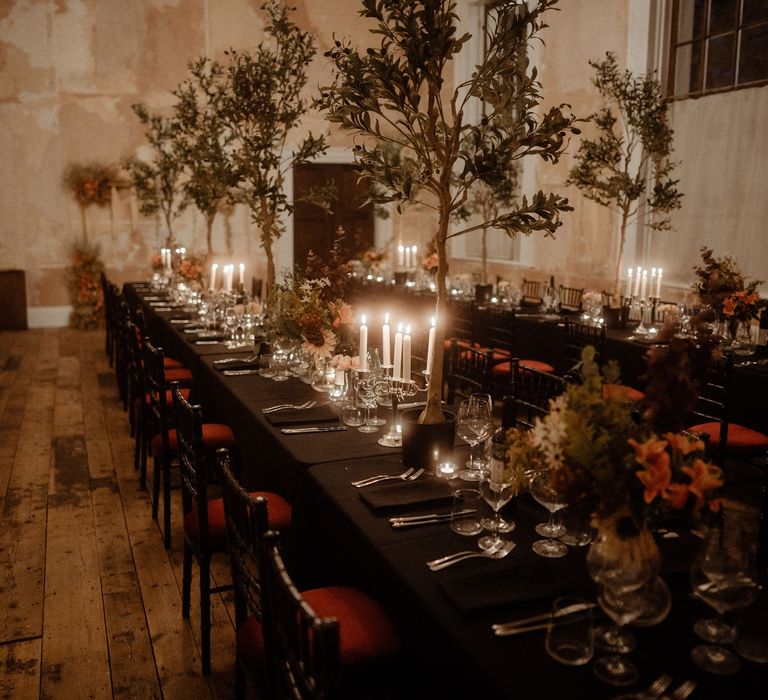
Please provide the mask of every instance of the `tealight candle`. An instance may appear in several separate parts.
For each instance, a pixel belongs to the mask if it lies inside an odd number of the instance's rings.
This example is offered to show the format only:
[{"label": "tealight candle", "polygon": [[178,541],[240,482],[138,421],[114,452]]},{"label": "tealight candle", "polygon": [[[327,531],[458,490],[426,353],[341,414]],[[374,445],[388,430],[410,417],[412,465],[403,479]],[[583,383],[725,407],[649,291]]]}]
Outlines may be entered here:
[{"label": "tealight candle", "polygon": [[451,462],[443,462],[438,465],[437,476],[444,478],[453,478],[457,472],[457,468],[455,463]]}]

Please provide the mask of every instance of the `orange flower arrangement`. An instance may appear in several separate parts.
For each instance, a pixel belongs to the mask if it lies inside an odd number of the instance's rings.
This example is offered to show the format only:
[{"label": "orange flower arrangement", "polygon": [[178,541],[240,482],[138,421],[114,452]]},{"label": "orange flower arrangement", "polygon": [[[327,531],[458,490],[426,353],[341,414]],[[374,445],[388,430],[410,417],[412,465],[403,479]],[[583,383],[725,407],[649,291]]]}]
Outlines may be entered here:
[{"label": "orange flower arrangement", "polygon": [[756,291],[743,290],[739,290],[730,294],[723,302],[723,314],[728,317],[740,321],[748,321],[754,318],[758,318],[761,307],[764,305]]}]

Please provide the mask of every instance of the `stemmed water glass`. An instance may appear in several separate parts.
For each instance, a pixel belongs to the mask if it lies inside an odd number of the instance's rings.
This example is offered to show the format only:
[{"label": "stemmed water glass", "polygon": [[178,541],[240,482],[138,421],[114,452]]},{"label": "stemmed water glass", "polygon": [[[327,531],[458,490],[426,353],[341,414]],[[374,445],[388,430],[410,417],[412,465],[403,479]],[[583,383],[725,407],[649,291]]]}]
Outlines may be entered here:
[{"label": "stemmed water glass", "polygon": [[[368,349],[367,358],[367,367],[371,374],[371,379],[374,385],[381,380],[384,371],[382,367],[378,348]],[[378,416],[378,406],[380,403],[380,395],[377,394],[377,399],[371,410],[371,415],[367,422],[371,425],[376,426],[386,425],[387,420]]]},{"label": "stemmed water glass", "polygon": [[493,426],[490,408],[487,403],[465,399],[460,404],[457,417],[456,430],[459,437],[470,445],[470,459],[466,468],[459,471],[458,475],[461,479],[471,481],[479,481],[484,473],[474,459],[474,447],[488,438],[491,434]]},{"label": "stemmed water glass", "polygon": [[693,628],[698,636],[710,643],[696,646],[691,653],[691,657],[696,664],[708,671],[720,674],[736,673],[741,666],[738,657],[722,645],[735,641],[738,631],[724,621],[724,613],[730,610],[745,607],[754,601],[760,588],[750,553],[750,545],[743,525],[733,522],[726,527],[712,527],[707,533],[701,548],[691,568],[690,579],[694,595],[704,601],[718,613],[715,618],[698,621]]},{"label": "stemmed water glass", "polygon": [[359,405],[366,410],[364,424],[358,427],[358,432],[370,433],[378,431],[378,426],[372,423],[372,409],[377,408],[377,396],[375,390],[375,381],[370,370],[356,370],[356,393]]},{"label": "stemmed water glass", "polygon": [[544,470],[534,476],[530,486],[530,491],[535,500],[549,511],[549,521],[540,529],[536,528],[537,532],[548,539],[537,540],[532,546],[534,552],[543,557],[555,558],[564,556],[567,552],[567,546],[555,538],[565,529],[555,523],[555,513],[567,506],[564,496],[552,482],[552,476],[550,470]]},{"label": "stemmed water glass", "polygon": [[[493,510],[494,516],[489,519],[483,519],[482,525],[491,533],[479,539],[478,546],[484,550],[498,550],[509,542],[499,534],[514,529],[514,524],[502,519],[499,513],[500,509],[518,494],[518,484],[513,470],[506,470],[501,462],[491,468],[490,472],[484,475],[480,483],[480,490],[483,497]],[[506,524],[507,529],[502,530],[502,523]]]}]

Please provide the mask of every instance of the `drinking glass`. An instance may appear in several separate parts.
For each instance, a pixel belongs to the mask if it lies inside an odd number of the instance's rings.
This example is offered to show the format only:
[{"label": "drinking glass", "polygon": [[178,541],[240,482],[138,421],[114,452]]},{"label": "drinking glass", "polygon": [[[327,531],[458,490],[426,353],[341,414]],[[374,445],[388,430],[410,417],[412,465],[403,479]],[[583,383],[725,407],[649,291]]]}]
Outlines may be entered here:
[{"label": "drinking glass", "polygon": [[[549,511],[549,519],[544,532],[558,532],[555,522],[555,513],[565,508],[567,504],[563,496],[552,483],[550,470],[545,470],[535,475],[531,483],[530,491],[535,500]],[[534,552],[543,557],[555,558],[564,556],[567,552],[566,545],[555,539],[556,535],[545,535],[547,539],[535,541],[532,547]]]},{"label": "drinking glass", "polygon": [[466,399],[461,402],[457,417],[456,430],[459,437],[470,445],[470,459],[466,469],[461,470],[458,475],[461,479],[472,481],[478,481],[482,478],[483,472],[475,462],[473,452],[476,445],[490,437],[493,425],[489,406],[485,403]]},{"label": "drinking glass", "polygon": [[737,656],[723,646],[736,640],[737,632],[735,627],[726,623],[723,615],[728,611],[744,607],[754,602],[760,588],[755,568],[751,559],[750,546],[745,529],[741,524],[734,522],[728,524],[727,528],[720,526],[710,528],[691,568],[690,579],[694,595],[708,604],[717,614],[715,618],[698,621],[694,626],[695,633],[710,644],[696,646],[691,653],[691,657],[696,664],[708,671],[720,674],[736,673],[741,665]]},{"label": "drinking glass", "polygon": [[583,599],[570,596],[563,596],[555,599],[552,604],[545,645],[546,650],[552,658],[563,664],[572,665],[583,665],[591,660],[594,652],[592,610]]},{"label": "drinking glass", "polygon": [[[368,349],[367,358],[367,367],[371,373],[371,377],[374,383],[380,381],[383,377],[383,372],[378,348]],[[380,403],[380,396],[377,395],[375,404],[372,406],[371,413],[369,420],[369,425],[380,426],[385,425],[387,421],[385,419],[378,416],[378,407]]]},{"label": "drinking glass", "polygon": [[372,422],[372,411],[377,405],[377,397],[375,391],[375,381],[370,371],[357,370],[356,393],[359,405],[365,409],[365,418],[364,422],[358,429],[359,432],[370,433],[378,431],[378,426]]},{"label": "drinking glass", "polygon": [[508,542],[501,535],[501,518],[499,514],[500,509],[510,501],[518,492],[518,485],[511,469],[506,472],[501,464],[498,468],[493,468],[489,474],[484,475],[480,483],[480,490],[483,497],[493,510],[493,517],[489,519],[483,519],[482,525],[491,533],[479,539],[478,546],[484,550],[498,550]]},{"label": "drinking glass", "polygon": [[[645,601],[639,588],[626,589],[619,586],[600,586],[597,599],[600,606],[613,622],[616,630],[616,636],[621,637],[622,627],[639,617],[643,613]],[[639,674],[635,665],[621,656],[634,648],[634,643],[631,647],[617,646],[613,649],[613,653],[607,656],[599,658],[595,663],[593,668],[596,675],[602,680],[613,685],[629,685],[637,681]]]}]

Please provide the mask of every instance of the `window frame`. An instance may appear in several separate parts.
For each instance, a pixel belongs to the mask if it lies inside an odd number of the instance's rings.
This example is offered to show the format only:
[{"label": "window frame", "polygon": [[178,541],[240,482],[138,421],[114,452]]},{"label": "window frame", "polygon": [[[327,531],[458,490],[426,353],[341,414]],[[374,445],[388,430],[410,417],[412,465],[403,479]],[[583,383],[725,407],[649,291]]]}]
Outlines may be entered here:
[{"label": "window frame", "polygon": [[[705,25],[703,34],[682,41],[678,40],[679,19],[682,0],[673,0],[670,25],[667,83],[667,96],[670,101],[694,99],[713,94],[720,94],[732,91],[768,85],[768,76],[751,82],[739,83],[738,80],[743,30],[768,24],[768,19],[745,24],[743,22],[744,0],[737,0],[737,19],[731,30],[710,33],[710,12],[712,0],[705,0]],[[732,33],[735,37],[733,52],[733,75],[730,85],[711,88],[707,88],[706,82],[710,43],[713,38],[725,36]],[[692,47],[698,42],[703,42],[704,48],[698,71],[700,90],[690,90],[684,94],[676,94],[677,61],[678,53],[681,47]]]}]

